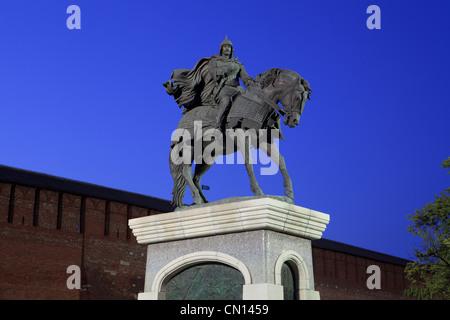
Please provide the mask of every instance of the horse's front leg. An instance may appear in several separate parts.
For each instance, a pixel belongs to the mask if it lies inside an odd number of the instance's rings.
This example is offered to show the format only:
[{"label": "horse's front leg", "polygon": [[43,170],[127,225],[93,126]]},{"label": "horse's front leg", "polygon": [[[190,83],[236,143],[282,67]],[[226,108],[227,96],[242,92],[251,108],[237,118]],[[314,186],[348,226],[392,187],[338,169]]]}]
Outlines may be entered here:
[{"label": "horse's front leg", "polygon": [[[238,148],[241,152],[244,159],[245,166],[250,180],[250,184],[252,192],[257,196],[264,195],[264,194],[257,181],[255,175],[253,167],[253,163],[250,150],[251,145],[250,142],[250,137],[246,136],[244,140],[245,141],[238,141],[237,146]],[[237,139],[240,140],[242,139]]]},{"label": "horse's front leg", "polygon": [[279,168],[283,178],[283,185],[285,188],[285,192],[286,196],[293,200],[294,196],[292,184],[292,181],[287,170],[284,158],[280,153],[275,143],[261,142],[259,146],[261,150],[267,154],[275,163]]}]

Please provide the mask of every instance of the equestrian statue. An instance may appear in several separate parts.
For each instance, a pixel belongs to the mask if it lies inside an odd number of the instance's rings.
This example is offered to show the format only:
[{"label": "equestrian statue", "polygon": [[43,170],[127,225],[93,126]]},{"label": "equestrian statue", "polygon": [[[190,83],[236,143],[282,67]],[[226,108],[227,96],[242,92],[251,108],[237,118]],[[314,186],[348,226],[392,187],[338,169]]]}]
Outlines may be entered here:
[{"label": "equestrian statue", "polygon": [[[276,163],[282,175],[287,198],[293,203],[293,196],[292,182],[287,171],[284,159],[275,144],[274,139],[284,139],[281,133],[280,120],[284,116],[283,123],[292,128],[298,125],[305,103],[312,91],[307,81],[294,71],[276,68],[269,69],[253,78],[249,76],[241,62],[234,56],[234,48],[230,40],[226,38],[220,45],[219,55],[200,59],[192,69],[177,69],[172,72],[171,79],[163,84],[167,93],[173,96],[183,115],[176,130],[179,134],[172,139],[169,163],[174,182],[172,204],[177,208],[185,206],[183,200],[187,185],[191,192],[194,204],[208,203],[201,187],[201,178],[219,156],[241,152],[250,181],[251,190],[257,196],[264,195],[255,177],[250,152],[251,147],[262,150]],[[198,135],[199,130],[203,132],[209,132],[214,139],[206,139],[204,135]],[[190,171],[195,160],[195,169],[193,175]],[[240,79],[247,90],[240,87]],[[240,130],[245,135],[235,135]],[[206,153],[209,159],[204,159]]]}]

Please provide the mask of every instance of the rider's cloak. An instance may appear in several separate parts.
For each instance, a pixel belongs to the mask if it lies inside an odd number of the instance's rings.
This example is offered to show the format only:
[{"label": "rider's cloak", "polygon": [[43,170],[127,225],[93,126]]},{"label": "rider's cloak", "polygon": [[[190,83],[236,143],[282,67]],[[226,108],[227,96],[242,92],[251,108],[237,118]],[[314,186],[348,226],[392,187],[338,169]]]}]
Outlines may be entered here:
[{"label": "rider's cloak", "polygon": [[180,108],[184,105],[183,113],[195,107],[202,105],[207,105],[212,103],[211,99],[213,90],[215,86],[215,84],[208,69],[208,64],[211,58],[201,58],[196,64],[193,69],[177,69],[172,71],[171,79],[172,83],[168,82],[164,83],[167,93],[174,96],[174,98]]}]

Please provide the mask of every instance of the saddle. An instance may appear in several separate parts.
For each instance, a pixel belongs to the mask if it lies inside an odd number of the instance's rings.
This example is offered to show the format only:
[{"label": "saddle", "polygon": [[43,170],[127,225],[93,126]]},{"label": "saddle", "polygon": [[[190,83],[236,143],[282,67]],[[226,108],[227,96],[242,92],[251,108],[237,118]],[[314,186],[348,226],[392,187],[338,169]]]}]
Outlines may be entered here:
[{"label": "saddle", "polygon": [[[267,100],[261,95],[257,89],[247,89],[244,93],[240,94],[234,99],[226,118],[226,129],[233,129],[239,128],[246,129],[253,129],[258,130],[262,128],[271,128],[280,130],[279,122],[281,117],[280,114],[284,114],[283,109],[276,104]],[[186,129],[190,131],[194,129],[194,121],[201,121],[202,128],[205,129],[212,127],[218,110],[216,105],[206,105],[202,106],[198,106],[189,110],[185,109],[186,113],[180,121],[178,125],[178,129]],[[281,135],[280,131],[280,139],[283,139]]]}]

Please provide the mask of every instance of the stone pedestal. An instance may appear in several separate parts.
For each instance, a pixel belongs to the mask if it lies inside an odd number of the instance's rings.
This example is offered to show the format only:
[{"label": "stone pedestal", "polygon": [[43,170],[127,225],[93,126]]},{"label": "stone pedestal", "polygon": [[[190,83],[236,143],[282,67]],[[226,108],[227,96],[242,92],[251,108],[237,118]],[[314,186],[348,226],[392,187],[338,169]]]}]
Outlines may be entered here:
[{"label": "stone pedestal", "polygon": [[139,294],[139,300],[156,299],[166,299],[166,287],[172,277],[187,269],[206,263],[214,263],[229,266],[239,271],[243,278],[242,300],[260,300],[283,299],[283,288],[282,269],[284,264],[288,265],[294,279],[295,297],[302,300],[319,299],[319,294],[314,289],[311,240],[320,238],[329,221],[329,215],[271,198],[265,197],[222,204],[213,204],[191,209],[133,219],[128,223],[139,243],[148,245],[144,293]]}]

